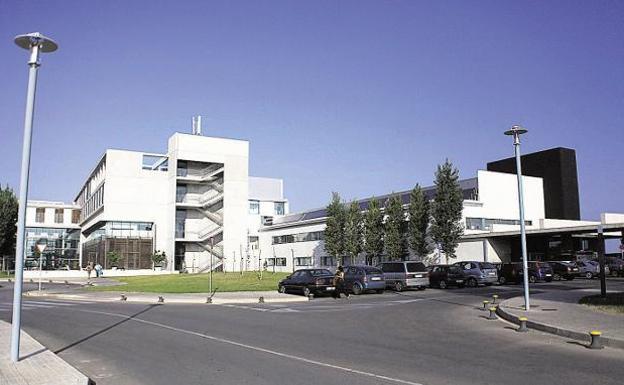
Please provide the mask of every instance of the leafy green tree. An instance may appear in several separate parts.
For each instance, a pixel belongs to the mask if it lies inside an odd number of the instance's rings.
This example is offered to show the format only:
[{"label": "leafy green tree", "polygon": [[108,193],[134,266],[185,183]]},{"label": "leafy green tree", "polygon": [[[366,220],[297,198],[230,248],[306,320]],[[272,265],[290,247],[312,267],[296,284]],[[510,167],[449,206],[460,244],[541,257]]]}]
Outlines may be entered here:
[{"label": "leafy green tree", "polygon": [[12,189],[8,185],[3,189],[0,185],[0,256],[15,256],[15,251],[17,227],[16,225],[18,217],[18,201]]},{"label": "leafy green tree", "polygon": [[333,191],[332,196],[332,200],[326,209],[327,215],[326,227],[324,233],[324,247],[326,252],[330,255],[335,257],[339,266],[343,263],[342,258],[345,251],[345,246],[344,237],[345,233],[344,229],[345,223],[345,208],[338,193]]},{"label": "leafy green tree", "polygon": [[364,250],[366,253],[366,263],[372,266],[374,258],[378,258],[383,252],[384,245],[383,238],[384,229],[383,218],[383,214],[380,208],[377,199],[373,198],[370,200],[368,208],[364,216],[364,226],[363,230],[364,246]]},{"label": "leafy green tree", "polygon": [[385,210],[386,218],[384,228],[384,239],[386,254],[389,260],[395,260],[404,259],[406,253],[405,230],[405,217],[400,196],[398,195],[393,195],[386,201]]},{"label": "leafy green tree", "polygon": [[428,229],[430,213],[430,204],[423,192],[419,184],[416,185],[410,194],[410,201],[408,211],[409,215],[408,234],[409,244],[412,251],[422,259],[426,257],[431,251],[430,244],[428,238]]},{"label": "leafy green tree", "polygon": [[154,267],[158,266],[162,266],[163,262],[165,262],[167,258],[166,253],[163,251],[156,251],[155,253],[151,255],[151,259]]},{"label": "leafy green tree", "polygon": [[445,254],[447,264],[450,258],[455,258],[455,252],[460,239],[463,234],[463,226],[461,222],[463,206],[463,197],[461,188],[459,182],[459,172],[447,158],[444,164],[438,165],[435,177],[436,194],[432,208],[432,217],[431,232],[433,240],[438,244],[441,250]]},{"label": "leafy green tree", "polygon": [[348,258],[350,263],[354,264],[357,257],[362,252],[362,214],[359,205],[356,201],[352,201],[346,211],[344,232],[345,234],[344,240],[345,248],[345,253]]},{"label": "leafy green tree", "polygon": [[109,267],[118,267],[118,262],[120,261],[121,257],[122,256],[115,251],[111,251],[107,253],[107,256]]}]

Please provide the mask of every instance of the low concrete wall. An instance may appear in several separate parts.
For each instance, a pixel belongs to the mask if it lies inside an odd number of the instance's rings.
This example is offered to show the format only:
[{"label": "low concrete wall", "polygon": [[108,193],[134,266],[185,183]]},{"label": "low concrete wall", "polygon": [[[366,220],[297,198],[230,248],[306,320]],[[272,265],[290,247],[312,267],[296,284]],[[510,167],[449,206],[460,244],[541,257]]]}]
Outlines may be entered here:
[{"label": "low concrete wall", "polygon": [[[105,269],[103,276],[107,277],[136,276],[153,275],[157,275],[178,274],[177,270],[173,272],[169,271],[163,271],[147,269],[143,270],[119,270]],[[58,278],[87,278],[87,274],[86,270],[43,270],[41,273],[43,279]],[[24,278],[29,279],[37,279],[39,276],[39,270],[24,270]],[[95,277],[95,273],[93,270],[91,277]]]}]

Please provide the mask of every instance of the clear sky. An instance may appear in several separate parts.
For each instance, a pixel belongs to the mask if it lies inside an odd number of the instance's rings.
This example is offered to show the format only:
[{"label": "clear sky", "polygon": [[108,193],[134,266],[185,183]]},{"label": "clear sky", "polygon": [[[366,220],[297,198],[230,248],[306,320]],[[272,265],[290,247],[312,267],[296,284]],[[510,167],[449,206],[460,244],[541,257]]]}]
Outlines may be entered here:
[{"label": "clear sky", "polygon": [[12,43],[16,34],[39,31],[56,39],[61,49],[42,58],[34,128],[30,199],[71,201],[106,147],[165,152],[167,138],[175,131],[190,132],[191,115],[204,115],[204,134],[250,140],[250,174],[283,178],[292,211],[324,206],[333,190],[350,199],[408,189],[417,182],[430,186],[436,165],[448,157],[459,167],[462,178],[472,177],[489,161],[513,155],[512,141],[501,133],[515,123],[530,129],[523,142],[523,153],[563,145],[577,150],[582,216],[592,220],[605,211],[624,211],[624,2],[616,1],[180,1],[0,1],[0,182],[18,188],[27,74],[27,54]]}]

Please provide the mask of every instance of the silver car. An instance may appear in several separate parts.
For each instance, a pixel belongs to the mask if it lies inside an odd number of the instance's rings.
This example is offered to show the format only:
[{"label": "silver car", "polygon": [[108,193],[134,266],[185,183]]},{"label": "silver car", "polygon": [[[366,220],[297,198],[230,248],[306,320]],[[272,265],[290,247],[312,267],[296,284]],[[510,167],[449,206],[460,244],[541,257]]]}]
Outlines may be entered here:
[{"label": "silver car", "polygon": [[466,286],[471,287],[476,287],[481,284],[489,286],[498,281],[498,271],[492,263],[475,261],[462,261],[454,264],[462,269],[464,274],[466,277]]},{"label": "silver car", "polygon": [[429,281],[428,272],[425,266],[422,262],[410,261],[399,261],[395,262],[384,262],[376,266],[383,271],[386,284],[386,286],[398,292],[408,288],[415,288],[422,290],[429,286]]}]

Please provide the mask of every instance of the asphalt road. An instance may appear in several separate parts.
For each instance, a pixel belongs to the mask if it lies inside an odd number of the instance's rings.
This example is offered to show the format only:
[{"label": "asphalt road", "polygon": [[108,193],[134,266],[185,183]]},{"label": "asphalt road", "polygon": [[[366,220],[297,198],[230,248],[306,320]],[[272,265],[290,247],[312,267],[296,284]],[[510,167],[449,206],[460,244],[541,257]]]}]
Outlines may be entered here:
[{"label": "asphalt road", "polygon": [[[517,333],[509,323],[484,320],[486,313],[480,310],[482,300],[496,292],[503,298],[521,294],[521,285],[472,289],[433,290],[367,295],[338,300],[324,297],[305,303],[240,305],[148,305],[132,303],[98,303],[25,299],[22,319],[25,330],[50,349],[94,380],[97,385],[150,384],[290,384],[294,385],[333,384],[552,384],[620,384],[624,375],[624,352],[615,349],[589,350],[572,341],[538,332]],[[598,281],[579,280],[570,282],[535,285],[535,290],[570,290],[598,285]],[[0,290],[0,319],[11,321],[12,286],[5,284]]]}]

